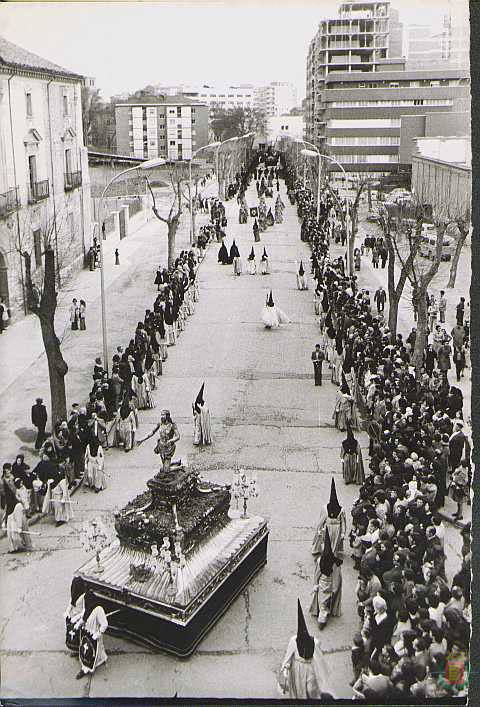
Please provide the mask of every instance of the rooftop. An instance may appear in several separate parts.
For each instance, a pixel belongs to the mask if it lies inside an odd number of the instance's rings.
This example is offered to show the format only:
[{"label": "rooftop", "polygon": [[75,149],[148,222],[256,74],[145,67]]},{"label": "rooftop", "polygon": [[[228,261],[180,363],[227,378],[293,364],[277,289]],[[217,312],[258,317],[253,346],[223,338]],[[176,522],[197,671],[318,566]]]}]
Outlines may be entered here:
[{"label": "rooftop", "polygon": [[80,80],[84,78],[82,75],[75,73],[26,50],[19,46],[10,42],[4,38],[0,36],[0,67],[5,66],[13,69],[22,69],[71,77]]},{"label": "rooftop", "polygon": [[139,98],[131,97],[119,100],[115,105],[142,105],[146,104],[163,105],[182,105],[207,106],[204,102],[192,99],[186,96],[182,95],[167,96],[163,95],[153,96],[148,96],[146,95]]}]

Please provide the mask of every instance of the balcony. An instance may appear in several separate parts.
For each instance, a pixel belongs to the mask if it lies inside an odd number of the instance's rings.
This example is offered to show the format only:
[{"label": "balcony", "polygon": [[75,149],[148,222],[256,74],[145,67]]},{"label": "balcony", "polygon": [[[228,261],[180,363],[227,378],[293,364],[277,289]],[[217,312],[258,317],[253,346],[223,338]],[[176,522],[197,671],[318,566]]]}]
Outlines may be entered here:
[{"label": "balcony", "polygon": [[65,173],[64,190],[66,191],[70,191],[79,187],[82,185],[82,171],[77,171],[75,172],[69,172]]},{"label": "balcony", "polygon": [[15,211],[20,207],[20,202],[18,194],[18,186],[0,195],[0,218],[3,218]]},{"label": "balcony", "polygon": [[30,204],[34,204],[48,198],[49,196],[49,180],[47,179],[31,184],[29,190],[28,201]]}]

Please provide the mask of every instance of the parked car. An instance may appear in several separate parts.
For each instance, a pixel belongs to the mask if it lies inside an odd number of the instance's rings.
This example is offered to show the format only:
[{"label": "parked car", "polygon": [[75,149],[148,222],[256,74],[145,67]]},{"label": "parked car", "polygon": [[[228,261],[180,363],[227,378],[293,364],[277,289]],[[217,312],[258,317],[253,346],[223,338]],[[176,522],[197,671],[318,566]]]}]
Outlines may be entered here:
[{"label": "parked car", "polygon": [[[428,235],[422,235],[422,241],[420,247],[420,256],[433,260],[436,254],[437,242],[437,238],[436,229],[432,235],[431,231]],[[450,261],[455,251],[455,246],[452,240],[444,237],[442,247],[441,261]]]}]

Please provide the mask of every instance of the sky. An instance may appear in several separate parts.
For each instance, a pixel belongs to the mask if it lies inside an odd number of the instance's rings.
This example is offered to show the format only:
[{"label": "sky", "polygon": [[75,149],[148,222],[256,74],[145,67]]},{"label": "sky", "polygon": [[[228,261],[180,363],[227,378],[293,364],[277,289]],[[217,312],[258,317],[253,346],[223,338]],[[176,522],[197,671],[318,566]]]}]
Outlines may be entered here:
[{"label": "sky", "polygon": [[[296,86],[299,104],[305,93],[305,72],[308,47],[320,19],[335,16],[340,3],[332,0],[208,0],[169,2],[161,0],[157,2],[71,2],[4,2],[0,15],[0,36],[79,74],[94,77],[103,97],[136,90],[149,84],[206,83],[213,85],[248,83],[260,85],[275,81],[290,81]],[[446,0],[398,0],[391,4],[399,10],[401,22],[439,25]]]}]

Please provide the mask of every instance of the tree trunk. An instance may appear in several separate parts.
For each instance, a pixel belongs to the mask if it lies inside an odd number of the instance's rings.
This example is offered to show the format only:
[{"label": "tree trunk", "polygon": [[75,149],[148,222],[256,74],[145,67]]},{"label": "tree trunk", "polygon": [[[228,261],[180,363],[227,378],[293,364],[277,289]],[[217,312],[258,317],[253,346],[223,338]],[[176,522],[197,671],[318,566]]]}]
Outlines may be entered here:
[{"label": "tree trunk", "polygon": [[414,294],[414,304],[416,305],[418,314],[417,323],[417,332],[413,356],[413,362],[415,369],[416,380],[419,381],[422,373],[423,359],[427,338],[428,314],[426,299],[426,288],[421,287]]},{"label": "tree trunk", "polygon": [[55,259],[53,249],[48,249],[45,253],[45,261],[44,284],[40,306],[36,313],[40,320],[43,341],[48,363],[51,398],[51,421],[52,427],[58,420],[66,420],[67,416],[65,384],[65,377],[68,371],[68,367],[61,353],[60,342],[56,335],[54,321],[57,304],[57,296],[55,288]]},{"label": "tree trunk", "polygon": [[446,288],[454,288],[455,286],[458,264],[461,252],[466,239],[467,233],[462,233],[457,241],[455,251],[452,257],[452,260],[450,268],[449,280]]},{"label": "tree trunk", "polygon": [[175,261],[175,250],[176,234],[179,222],[178,218],[174,218],[168,222],[168,268],[173,268]]}]

